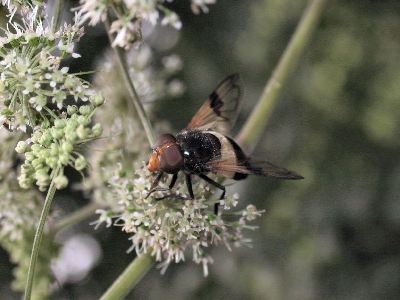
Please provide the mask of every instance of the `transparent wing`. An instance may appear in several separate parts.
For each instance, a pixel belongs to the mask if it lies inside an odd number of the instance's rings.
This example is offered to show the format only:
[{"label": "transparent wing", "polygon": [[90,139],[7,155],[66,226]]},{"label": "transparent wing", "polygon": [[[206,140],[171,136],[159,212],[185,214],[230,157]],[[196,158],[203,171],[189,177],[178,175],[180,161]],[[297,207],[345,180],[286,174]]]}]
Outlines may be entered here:
[{"label": "transparent wing", "polygon": [[190,121],[186,128],[189,129],[214,130],[223,134],[227,134],[229,132],[237,118],[242,93],[240,85],[240,79],[238,74],[233,74],[224,79],[210,95]]},{"label": "transparent wing", "polygon": [[281,167],[276,166],[268,161],[254,161],[249,159],[242,161],[238,161],[234,162],[229,156],[228,158],[222,159],[213,160],[208,163],[210,170],[214,173],[218,175],[227,176],[224,174],[233,174],[235,173],[251,175],[258,175],[271,177],[279,179],[289,179],[293,180],[300,179],[304,179],[304,177],[294,172]]}]

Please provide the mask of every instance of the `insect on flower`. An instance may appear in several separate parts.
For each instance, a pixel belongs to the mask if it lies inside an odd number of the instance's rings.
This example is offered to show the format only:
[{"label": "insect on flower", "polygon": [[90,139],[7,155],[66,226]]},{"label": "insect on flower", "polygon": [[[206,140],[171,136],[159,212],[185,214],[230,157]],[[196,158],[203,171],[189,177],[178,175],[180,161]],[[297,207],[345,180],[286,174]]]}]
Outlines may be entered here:
[{"label": "insect on flower", "polygon": [[[249,175],[257,175],[273,177],[279,179],[303,179],[303,177],[289,170],[274,165],[267,161],[258,161],[246,155],[238,144],[231,138],[227,136],[237,116],[241,97],[241,89],[239,83],[239,77],[236,73],[229,76],[219,84],[193,117],[187,126],[175,136],[171,134],[162,134],[154,146],[147,167],[150,172],[159,172],[151,187],[149,195],[157,190],[157,186],[164,173],[173,175],[168,189],[173,189],[176,182],[179,170],[185,173],[187,189],[192,200],[194,198],[191,176],[196,175],[222,191],[220,201],[225,197],[225,187],[207,176],[208,172],[220,176],[237,180],[245,179]],[[218,207],[218,202],[215,207],[216,214]]]}]

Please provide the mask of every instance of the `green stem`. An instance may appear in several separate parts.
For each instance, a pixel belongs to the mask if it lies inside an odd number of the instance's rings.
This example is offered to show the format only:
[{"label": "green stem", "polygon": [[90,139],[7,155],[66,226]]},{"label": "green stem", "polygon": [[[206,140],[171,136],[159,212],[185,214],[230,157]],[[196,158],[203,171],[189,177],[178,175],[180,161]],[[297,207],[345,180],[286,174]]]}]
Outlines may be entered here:
[{"label": "green stem", "polygon": [[96,211],[96,210],[101,208],[102,207],[100,204],[96,203],[93,202],[81,208],[80,208],[76,211],[65,217],[58,222],[51,228],[51,232],[55,233],[65,228],[78,223],[84,220],[93,215]]},{"label": "green stem", "polygon": [[[118,47],[113,47],[114,52],[115,52],[120,69],[130,96],[143,127],[150,145],[154,145],[155,141],[155,136],[154,131],[148,117],[140,100],[134,85],[129,74],[129,69],[125,58],[125,54],[122,48]],[[112,37],[110,33],[110,23],[108,18],[105,23],[106,28],[110,44],[112,43]]]},{"label": "green stem", "polygon": [[61,19],[61,14],[64,2],[63,0],[55,0],[53,14],[53,18],[52,29],[54,33],[60,25]]},{"label": "green stem", "polygon": [[254,108],[250,116],[239,134],[237,138],[238,142],[245,148],[249,150],[254,147],[262,135],[266,126],[268,119],[271,114],[283,87],[286,84],[289,77],[293,72],[311,36],[317,25],[327,1],[328,0],[312,0],[309,4],[304,12],[298,25],[285,51],[273,72],[272,76],[267,83],[260,98],[258,103]]},{"label": "green stem", "polygon": [[[52,174],[54,174],[48,190],[43,208],[40,217],[38,226],[35,233],[34,240],[32,248],[28,271],[26,286],[25,287],[24,300],[30,300],[31,298],[33,282],[35,271],[41,243],[43,238],[44,228],[46,221],[50,211],[51,204],[53,200],[56,190],[54,179],[60,171],[60,166],[53,170]],[[60,21],[63,2],[62,0],[55,0],[53,14],[53,21],[52,30],[54,31],[58,28]]]},{"label": "green stem", "polygon": [[27,280],[25,290],[24,300],[28,300],[31,299],[32,288],[36,264],[38,257],[43,236],[44,231],[44,227],[50,210],[51,204],[55,194],[56,190],[54,179],[58,173],[61,167],[56,167],[53,178],[49,187],[41,214],[38,226],[35,233],[34,239],[29,266]]},{"label": "green stem", "polygon": [[124,271],[114,282],[109,288],[103,295],[99,300],[114,300],[123,299],[136,285],[149,270],[153,266],[154,262],[153,257],[149,254],[151,250],[148,250],[148,252],[137,257],[128,266]]}]

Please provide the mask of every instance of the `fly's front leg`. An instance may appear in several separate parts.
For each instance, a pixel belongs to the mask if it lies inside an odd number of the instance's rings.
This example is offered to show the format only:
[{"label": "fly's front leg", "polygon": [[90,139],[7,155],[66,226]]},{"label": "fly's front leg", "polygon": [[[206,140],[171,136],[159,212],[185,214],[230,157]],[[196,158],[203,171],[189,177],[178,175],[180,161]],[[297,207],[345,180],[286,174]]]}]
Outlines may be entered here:
[{"label": "fly's front leg", "polygon": [[152,193],[156,191],[156,187],[157,187],[162,177],[163,173],[164,172],[160,172],[157,176],[155,180],[153,182],[150,188],[150,190],[148,194],[146,195],[145,199],[147,199]]}]

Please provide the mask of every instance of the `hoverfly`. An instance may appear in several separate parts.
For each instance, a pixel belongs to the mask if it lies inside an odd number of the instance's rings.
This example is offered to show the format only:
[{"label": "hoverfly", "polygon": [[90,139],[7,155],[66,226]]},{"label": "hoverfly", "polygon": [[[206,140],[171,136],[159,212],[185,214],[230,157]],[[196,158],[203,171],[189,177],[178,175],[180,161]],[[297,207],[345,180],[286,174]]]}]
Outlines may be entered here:
[{"label": "hoverfly", "polygon": [[[174,188],[179,171],[183,171],[185,175],[187,188],[191,199],[194,199],[192,184],[192,178],[194,174],[222,191],[219,201],[225,197],[225,187],[206,175],[210,173],[235,180],[245,179],[249,175],[256,175],[267,176],[282,179],[303,179],[303,177],[284,168],[278,167],[266,161],[256,161],[245,154],[239,145],[231,138],[227,136],[236,119],[241,98],[241,91],[238,74],[233,74],[224,79],[210,95],[194,116],[186,127],[175,136],[171,134],[162,134],[152,148],[153,151],[148,162],[147,167],[150,172],[159,172],[151,187],[147,197],[152,193],[157,190],[157,186],[164,173],[173,175],[168,189]],[[215,207],[215,212],[218,212],[218,202]]]}]

